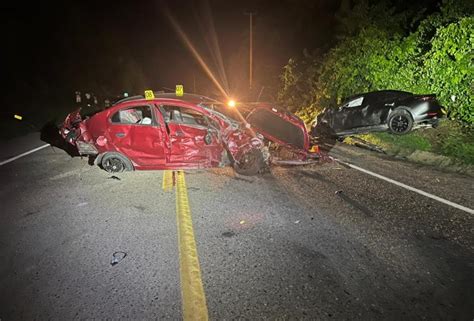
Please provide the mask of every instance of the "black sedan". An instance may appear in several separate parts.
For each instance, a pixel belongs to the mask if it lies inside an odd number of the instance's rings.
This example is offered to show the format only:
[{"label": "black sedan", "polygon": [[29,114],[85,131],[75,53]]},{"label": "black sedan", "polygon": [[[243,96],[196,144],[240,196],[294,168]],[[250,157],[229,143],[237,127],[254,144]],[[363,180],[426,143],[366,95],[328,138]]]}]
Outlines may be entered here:
[{"label": "black sedan", "polygon": [[388,131],[397,135],[405,134],[414,129],[427,126],[436,127],[439,121],[443,116],[442,106],[438,102],[435,95],[417,95],[408,92],[391,90],[386,90],[360,94],[352,96],[346,99],[342,105],[337,108],[331,108],[318,115],[314,121],[311,133],[316,137],[329,136],[342,137],[353,134],[376,131]]}]

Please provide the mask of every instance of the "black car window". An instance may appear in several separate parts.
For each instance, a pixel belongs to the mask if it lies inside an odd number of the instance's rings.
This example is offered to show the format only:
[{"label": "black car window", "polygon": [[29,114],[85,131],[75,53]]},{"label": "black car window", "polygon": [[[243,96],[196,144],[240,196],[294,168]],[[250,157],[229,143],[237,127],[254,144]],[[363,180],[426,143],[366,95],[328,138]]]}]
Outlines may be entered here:
[{"label": "black car window", "polygon": [[383,102],[392,102],[396,100],[402,99],[413,95],[410,93],[398,91],[394,91],[392,92],[387,92],[383,95],[378,97],[378,101]]},{"label": "black car window", "polygon": [[382,106],[393,103],[394,102],[400,99],[402,99],[411,96],[412,94],[407,92],[397,91],[379,91],[381,92],[376,92],[370,93],[366,95],[366,99],[363,103],[367,105],[367,104],[377,106]]},{"label": "black car window", "polygon": [[364,96],[360,96],[360,97],[355,98],[347,102],[342,106],[348,108],[354,107],[358,107],[361,106],[364,100]]},{"label": "black car window", "polygon": [[165,112],[165,118],[172,122],[190,125],[209,126],[205,115],[193,109],[184,107],[176,106],[172,106],[166,105],[162,106]]},{"label": "black car window", "polygon": [[379,94],[369,93],[364,96],[364,105],[374,106],[379,104],[382,100],[382,95]]},{"label": "black car window", "polygon": [[149,125],[153,125],[153,119],[151,110],[150,106],[133,106],[135,107],[130,107],[118,110],[117,112],[112,115],[111,120],[112,123],[126,124]]}]

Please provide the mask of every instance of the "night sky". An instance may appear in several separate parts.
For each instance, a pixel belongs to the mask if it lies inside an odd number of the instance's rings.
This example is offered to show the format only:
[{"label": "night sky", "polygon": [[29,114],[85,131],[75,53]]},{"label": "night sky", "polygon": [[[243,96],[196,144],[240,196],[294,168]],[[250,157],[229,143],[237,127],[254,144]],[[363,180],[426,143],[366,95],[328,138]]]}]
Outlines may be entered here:
[{"label": "night sky", "polygon": [[18,4],[2,5],[3,47],[6,58],[4,68],[9,79],[9,93],[17,97],[19,93],[33,92],[38,95],[64,94],[74,90],[89,91],[110,95],[123,91],[140,92],[144,87],[158,90],[164,87],[173,88],[177,84],[184,84],[186,92],[192,92],[196,78],[196,91],[211,95],[215,88],[171,27],[165,13],[165,7],[173,15],[215,74],[219,74],[206,41],[213,22],[219,43],[230,91],[236,93],[245,92],[248,86],[248,62],[249,18],[244,12],[257,11],[254,21],[254,87],[275,86],[279,72],[290,56],[301,53],[303,47],[327,46],[332,39],[330,30],[334,25],[334,13],[338,6],[337,1],[326,0],[314,1],[274,1],[262,0],[258,1],[103,1],[80,1],[50,5],[36,3],[23,6]]},{"label": "night sky", "polygon": [[217,94],[216,89],[171,26],[165,12],[171,13],[216,75],[220,75],[208,43],[213,24],[219,43],[230,95],[244,96],[248,90],[248,67],[249,17],[243,13],[249,11],[257,12],[254,22],[254,88],[258,90],[265,86],[264,94],[269,93],[277,87],[279,73],[290,57],[301,54],[304,48],[326,50],[334,44],[337,25],[335,15],[341,0],[225,1],[77,1],[54,4],[32,3],[1,4],[4,73],[7,77],[6,97],[12,99],[20,96],[30,103],[39,97],[47,100],[53,97],[71,97],[74,90],[91,91],[102,96],[113,96],[123,92],[140,93],[146,88],[157,90],[172,88],[177,84],[184,84],[186,92],[193,92],[195,82],[197,92],[208,95]]}]

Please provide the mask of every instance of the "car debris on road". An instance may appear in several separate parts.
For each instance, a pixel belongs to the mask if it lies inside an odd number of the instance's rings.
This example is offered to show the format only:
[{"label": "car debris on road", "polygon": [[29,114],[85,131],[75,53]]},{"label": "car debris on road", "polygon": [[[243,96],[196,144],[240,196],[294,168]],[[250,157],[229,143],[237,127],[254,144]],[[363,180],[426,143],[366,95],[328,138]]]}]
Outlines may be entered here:
[{"label": "car debris on road", "polygon": [[121,261],[127,256],[127,252],[117,251],[112,254],[112,259],[110,263],[112,267],[116,265]]}]

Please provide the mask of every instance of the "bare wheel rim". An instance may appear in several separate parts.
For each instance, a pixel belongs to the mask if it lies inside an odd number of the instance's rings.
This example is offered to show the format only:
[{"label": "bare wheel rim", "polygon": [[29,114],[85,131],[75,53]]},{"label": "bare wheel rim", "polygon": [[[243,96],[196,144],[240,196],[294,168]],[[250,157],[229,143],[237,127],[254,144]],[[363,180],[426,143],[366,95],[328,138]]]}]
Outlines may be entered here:
[{"label": "bare wheel rim", "polygon": [[396,132],[405,132],[409,127],[409,118],[408,120],[407,116],[402,115],[399,115],[394,117],[393,117],[391,121],[391,128]]},{"label": "bare wheel rim", "polygon": [[122,161],[120,159],[116,158],[109,158],[111,159],[107,159],[104,165],[104,169],[109,172],[120,172],[124,170],[124,165]]}]

